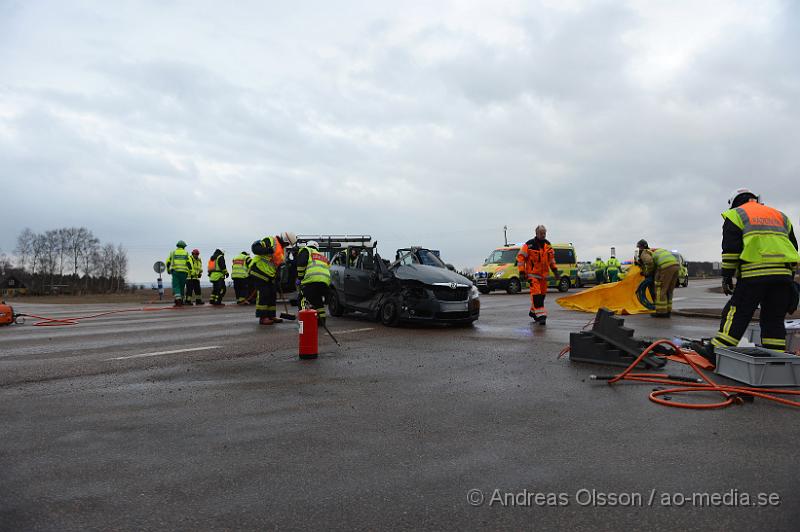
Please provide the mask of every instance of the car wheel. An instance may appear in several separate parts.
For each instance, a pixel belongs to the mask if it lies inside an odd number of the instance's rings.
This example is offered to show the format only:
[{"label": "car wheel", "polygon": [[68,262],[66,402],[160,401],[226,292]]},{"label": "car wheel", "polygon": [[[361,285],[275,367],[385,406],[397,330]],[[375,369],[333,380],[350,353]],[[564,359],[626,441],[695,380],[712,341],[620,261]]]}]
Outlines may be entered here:
[{"label": "car wheel", "polygon": [[521,290],[521,286],[520,282],[518,278],[513,278],[509,280],[509,283],[506,290],[508,294],[518,294]]},{"label": "car wheel", "polygon": [[564,276],[560,280],[558,286],[558,291],[561,292],[567,292],[569,289],[571,285],[569,277]]},{"label": "car wheel", "polygon": [[397,325],[399,321],[399,306],[397,302],[394,298],[389,298],[383,304],[380,311],[380,318],[382,323],[387,326],[392,327]]},{"label": "car wheel", "polygon": [[338,317],[342,316],[344,314],[344,310],[340,301],[337,293],[335,289],[331,289],[328,294],[327,303],[329,313],[331,316]]},{"label": "car wheel", "polygon": [[492,291],[489,288],[485,287],[479,287],[479,289],[478,289],[481,294],[488,294]]}]

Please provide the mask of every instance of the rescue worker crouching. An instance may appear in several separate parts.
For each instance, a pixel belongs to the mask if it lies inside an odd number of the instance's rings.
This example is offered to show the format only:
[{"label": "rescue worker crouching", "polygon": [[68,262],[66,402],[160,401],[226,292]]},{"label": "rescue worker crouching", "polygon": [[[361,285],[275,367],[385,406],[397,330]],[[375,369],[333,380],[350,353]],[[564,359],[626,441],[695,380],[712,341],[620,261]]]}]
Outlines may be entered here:
[{"label": "rescue worker crouching", "polygon": [[619,282],[619,273],[621,266],[620,261],[612,254],[606,264],[606,273],[608,282],[610,283]]},{"label": "rescue worker crouching", "polygon": [[208,271],[209,279],[212,284],[212,292],[210,298],[210,304],[217,306],[224,306],[223,299],[227,289],[225,280],[229,275],[227,270],[223,251],[216,249],[209,260],[208,267]]},{"label": "rescue worker crouching", "polygon": [[544,303],[548,286],[547,279],[549,270],[558,278],[559,274],[554,257],[554,251],[551,244],[546,238],[546,227],[540,224],[535,230],[535,238],[528,240],[521,248],[517,257],[517,263],[520,280],[527,279],[530,285],[531,304],[529,314],[539,325],[546,325],[547,313]]},{"label": "rescue worker crouching", "polygon": [[671,315],[673,295],[678,280],[679,264],[677,257],[665,249],[657,248],[649,248],[648,242],[643,239],[637,243],[638,253],[637,262],[641,269],[641,274],[652,279],[654,284],[652,292],[654,298],[655,312],[650,315],[657,318],[669,318]]},{"label": "rescue worker crouching", "polygon": [[295,233],[285,232],[279,236],[267,236],[253,243],[251,249],[253,256],[249,268],[249,274],[253,282],[253,288],[257,291],[256,300],[256,315],[261,325],[270,325],[284,321],[276,316],[277,288],[279,268],[284,263],[284,245],[293,246],[297,241]]},{"label": "rescue worker crouching", "polygon": [[174,301],[174,306],[179,307],[183,305],[183,295],[187,279],[190,269],[190,260],[189,253],[185,250],[186,244],[183,240],[179,240],[176,244],[176,249],[171,252],[166,261],[166,270],[171,276]]},{"label": "rescue worker crouching", "polygon": [[730,208],[721,214],[724,220],[722,231],[722,285],[724,294],[732,296],[723,309],[720,327],[710,345],[693,346],[698,353],[715,362],[714,347],[736,347],[745,332],[756,309],[760,306],[761,346],[784,353],[786,346],[785,316],[797,309],[796,291],[793,282],[794,271],[800,258],[798,243],[789,218],[782,212],[760,203],[759,197],[748,189],[742,188],[735,191],[728,200]]},{"label": "rescue worker crouching", "polygon": [[192,298],[194,295],[194,304],[203,305],[200,283],[200,279],[203,272],[202,261],[200,257],[200,253],[198,249],[193,249],[190,258],[190,269],[186,283],[186,288],[184,296],[184,304],[189,305],[193,304]]},{"label": "rescue worker crouching", "polygon": [[236,303],[239,305],[248,304],[249,291],[250,289],[248,279],[251,260],[248,252],[243,251],[233,258],[231,276],[233,280],[233,285],[236,297]]},{"label": "rescue worker crouching", "polygon": [[605,283],[606,264],[602,261],[601,257],[597,257],[595,262],[592,265],[595,272],[596,280],[597,285]]},{"label": "rescue worker crouching", "polygon": [[316,241],[310,241],[300,249],[296,257],[297,271],[297,282],[301,295],[301,300],[300,304],[302,308],[313,308],[317,313],[319,326],[324,326],[326,322],[325,302],[330,285],[330,264],[327,258],[318,251],[319,245]]}]

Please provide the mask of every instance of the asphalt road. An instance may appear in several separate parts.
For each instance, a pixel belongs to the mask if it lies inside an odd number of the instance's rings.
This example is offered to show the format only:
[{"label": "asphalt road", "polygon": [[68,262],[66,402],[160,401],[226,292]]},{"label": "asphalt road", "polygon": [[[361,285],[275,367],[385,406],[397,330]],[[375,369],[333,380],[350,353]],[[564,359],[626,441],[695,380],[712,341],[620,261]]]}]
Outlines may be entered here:
[{"label": "asphalt road", "polygon": [[[613,387],[589,381],[588,375],[610,370],[555,358],[570,336],[593,317],[560,309],[551,291],[547,304],[551,314],[546,328],[529,323],[527,295],[483,295],[481,320],[472,328],[387,328],[356,316],[329,320],[342,345],[339,349],[323,335],[319,360],[298,361],[296,324],[258,326],[251,307],[197,308],[116,313],[64,327],[13,326],[0,329],[0,530],[165,529],[473,529],[670,530],[696,528],[712,530],[796,530],[800,511],[800,485],[796,455],[800,432],[797,410],[761,401],[722,410],[694,411],[662,407],[648,401],[649,385],[625,384]],[[625,320],[642,337],[710,336],[717,326],[713,320],[679,317],[664,321],[635,315]],[[725,297],[705,291],[711,280],[676,291],[676,307],[722,306]],[[127,307],[26,305],[14,310],[48,316],[76,316]],[[765,506],[743,506],[743,498],[764,493]],[[688,374],[685,367],[674,365],[669,372]]]}]

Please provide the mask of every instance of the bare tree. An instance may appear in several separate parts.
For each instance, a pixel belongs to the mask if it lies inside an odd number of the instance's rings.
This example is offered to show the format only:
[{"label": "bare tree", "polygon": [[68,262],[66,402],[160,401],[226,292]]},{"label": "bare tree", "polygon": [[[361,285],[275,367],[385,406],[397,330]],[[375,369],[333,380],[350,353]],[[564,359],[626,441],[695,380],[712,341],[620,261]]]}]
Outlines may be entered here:
[{"label": "bare tree", "polygon": [[125,285],[125,279],[127,275],[128,261],[127,250],[120,244],[118,244],[115,255],[116,269],[116,291],[119,292]]},{"label": "bare tree", "polygon": [[69,243],[69,250],[72,258],[73,274],[77,279],[81,259],[85,252],[87,247],[91,247],[91,240],[97,241],[91,231],[84,227],[71,229],[71,239]]},{"label": "bare tree", "polygon": [[105,243],[96,255],[97,264],[96,264],[98,276],[100,277],[103,284],[103,289],[107,291],[111,291],[114,272],[114,262],[115,249],[114,245],[110,243]]},{"label": "bare tree", "polygon": [[77,229],[73,228],[61,228],[56,231],[57,248],[56,252],[58,260],[58,269],[60,282],[63,282],[63,277],[65,258],[70,250],[69,246],[72,239],[72,233]]},{"label": "bare tree", "polygon": [[33,243],[36,236],[34,232],[29,228],[25,228],[18,236],[15,251],[18,261],[18,265],[20,269],[25,269],[29,258],[31,258],[33,250]]},{"label": "bare tree", "polygon": [[95,238],[93,234],[89,231],[85,239],[82,239],[80,243],[80,251],[79,251],[82,263],[82,267],[85,280],[85,287],[88,291],[89,285],[89,279],[99,261],[99,255],[98,251],[99,245],[99,239]]}]

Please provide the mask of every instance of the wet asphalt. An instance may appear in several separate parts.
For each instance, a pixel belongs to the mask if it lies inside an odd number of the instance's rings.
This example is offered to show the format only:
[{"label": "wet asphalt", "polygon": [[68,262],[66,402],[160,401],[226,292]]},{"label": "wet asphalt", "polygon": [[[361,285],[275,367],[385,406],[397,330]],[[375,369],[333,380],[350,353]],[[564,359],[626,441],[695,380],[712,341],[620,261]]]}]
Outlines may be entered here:
[{"label": "wet asphalt", "polygon": [[[717,410],[692,411],[658,406],[647,399],[653,385],[624,384],[611,387],[588,378],[614,370],[557,358],[557,354],[592,316],[560,309],[548,295],[549,321],[545,328],[529,323],[527,295],[482,295],[482,316],[474,327],[387,328],[361,317],[331,318],[328,325],[343,345],[339,349],[322,332],[319,360],[299,361],[295,323],[259,327],[250,307],[196,308],[118,313],[63,327],[34,327],[32,323],[0,329],[0,530],[58,530],[469,529],[672,530],[698,528],[713,530],[796,530],[800,512],[800,484],[796,453],[800,434],[799,411],[763,401]],[[625,320],[639,337],[697,337],[713,335],[716,321],[676,316],[667,321],[632,315]],[[676,307],[722,306],[724,297],[706,292],[711,280],[678,290]],[[14,310],[48,316],[76,316],[129,307],[26,305]],[[744,506],[745,497],[759,498],[764,506]],[[686,367],[670,364],[669,372],[689,375]]]}]

